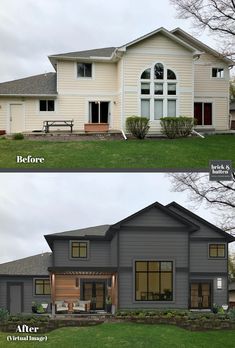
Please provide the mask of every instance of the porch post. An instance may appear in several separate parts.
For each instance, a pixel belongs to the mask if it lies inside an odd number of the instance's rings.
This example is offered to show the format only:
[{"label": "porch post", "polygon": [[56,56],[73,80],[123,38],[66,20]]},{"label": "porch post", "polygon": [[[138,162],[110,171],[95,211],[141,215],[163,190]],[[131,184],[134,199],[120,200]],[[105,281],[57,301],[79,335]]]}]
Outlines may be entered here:
[{"label": "porch post", "polygon": [[53,272],[51,275],[51,293],[52,309],[52,316],[55,316],[55,275]]}]

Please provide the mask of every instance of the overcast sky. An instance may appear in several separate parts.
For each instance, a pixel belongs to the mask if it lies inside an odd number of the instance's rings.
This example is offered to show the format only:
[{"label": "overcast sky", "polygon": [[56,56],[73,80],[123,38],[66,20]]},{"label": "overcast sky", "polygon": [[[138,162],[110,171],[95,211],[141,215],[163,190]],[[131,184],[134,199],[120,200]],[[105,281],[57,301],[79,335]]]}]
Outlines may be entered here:
[{"label": "overcast sky", "polygon": [[[194,35],[190,20],[183,20],[177,19],[175,10],[168,0],[148,0],[142,1],[134,0],[11,0],[0,0],[0,82],[52,71],[54,70],[46,56],[52,54],[110,46],[119,46],[162,26],[170,30],[178,26]],[[217,42],[206,33],[197,37],[216,49]]]},{"label": "overcast sky", "polygon": [[[8,174],[0,173],[0,240],[1,246],[0,263],[37,254],[43,251],[50,251],[43,235],[58,232],[103,224],[112,224],[122,219],[156,201],[165,205],[174,200],[188,208],[192,208],[185,193],[179,193],[171,192],[171,184],[167,175],[163,174],[139,173],[40,173],[24,173]],[[215,216],[202,205],[198,210],[192,210],[207,220],[215,223]]]}]

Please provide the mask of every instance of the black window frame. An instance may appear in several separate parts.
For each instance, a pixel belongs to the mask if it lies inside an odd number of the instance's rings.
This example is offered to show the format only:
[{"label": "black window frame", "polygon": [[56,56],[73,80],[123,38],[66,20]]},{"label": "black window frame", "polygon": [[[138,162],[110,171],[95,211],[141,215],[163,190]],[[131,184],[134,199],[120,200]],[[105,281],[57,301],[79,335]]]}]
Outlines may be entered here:
[{"label": "black window frame", "polygon": [[[210,259],[225,259],[226,257],[226,251],[225,244],[223,243],[210,243],[208,249],[208,255]],[[218,247],[220,246],[223,246],[224,251],[224,255],[222,256],[218,256]],[[211,248],[212,246],[216,246],[216,252],[217,250],[216,254],[217,254],[216,256],[211,256]]]},{"label": "black window frame", "polygon": [[[51,288],[50,279],[46,278],[36,278],[38,279],[34,279],[34,295],[37,296],[42,296],[51,295]],[[38,284],[43,286],[43,292],[41,293],[37,293],[37,282],[41,282],[41,284]],[[46,285],[45,283],[49,284],[50,290],[48,294],[45,290]]]},{"label": "black window frame", "polygon": [[[174,272],[173,265],[173,261],[169,260],[136,260],[135,263],[135,295],[134,297],[136,302],[172,302],[174,299],[174,288],[173,284],[174,284],[173,280]],[[136,274],[138,273],[147,273],[147,299],[137,299],[136,293],[137,291],[137,279]],[[159,274],[159,294],[156,293],[157,296],[159,296],[159,299],[152,299],[154,298],[149,299],[149,296],[151,292],[148,291],[149,285],[149,278],[148,274],[151,273],[155,273]],[[170,299],[164,299],[162,295],[161,288],[161,274],[164,273],[171,274],[171,295]],[[147,272],[146,270],[142,271],[137,271],[137,263],[139,262],[143,262],[147,263]],[[149,270],[149,263],[152,263],[150,262],[155,262],[159,263],[159,270],[155,271],[151,270]],[[161,270],[161,264],[166,262],[171,264],[171,270],[169,271],[165,271]]]},{"label": "black window frame", "polygon": [[[80,259],[84,260],[88,259],[88,253],[89,249],[88,246],[88,242],[86,241],[78,241],[74,240],[76,241],[70,241],[70,255],[71,259],[76,259],[74,260]],[[80,245],[81,244],[85,244],[86,255],[85,256],[81,256],[81,249],[82,249],[85,247]],[[73,251],[74,249],[78,250],[78,256],[73,256]],[[79,245],[74,246],[75,243]]]},{"label": "black window frame", "polygon": [[[221,67],[212,67],[212,74],[212,78],[220,79],[224,79],[225,69]],[[217,76],[218,73],[221,73],[222,71],[222,76]],[[214,71],[216,76],[213,76],[214,75]]]},{"label": "black window frame", "polygon": [[[93,76],[93,64],[91,63],[78,62],[77,65],[77,77],[78,79],[82,78],[80,79],[86,78],[91,79]],[[82,66],[83,64],[83,76],[79,76],[79,66]],[[89,68],[87,71],[90,71],[90,75],[86,75],[86,70],[86,66],[90,65],[88,66],[90,66],[90,70]]]},{"label": "black window frame", "polygon": [[[39,102],[39,111],[42,112],[54,112],[55,110],[55,100],[53,99],[40,99]],[[52,101],[53,103],[53,110],[50,109],[49,105]],[[43,103],[45,103],[45,110],[41,110],[43,109],[41,107]]]}]

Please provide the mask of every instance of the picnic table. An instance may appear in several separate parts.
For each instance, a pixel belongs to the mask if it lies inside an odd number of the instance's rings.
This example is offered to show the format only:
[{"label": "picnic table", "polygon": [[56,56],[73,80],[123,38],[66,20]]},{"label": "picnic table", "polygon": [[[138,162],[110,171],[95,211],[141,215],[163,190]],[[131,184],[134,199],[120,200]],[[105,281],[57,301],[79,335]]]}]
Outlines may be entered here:
[{"label": "picnic table", "polygon": [[72,134],[74,122],[73,120],[45,120],[47,121],[43,121],[43,131],[44,129],[45,133],[49,133],[50,127],[70,127],[70,130]]}]

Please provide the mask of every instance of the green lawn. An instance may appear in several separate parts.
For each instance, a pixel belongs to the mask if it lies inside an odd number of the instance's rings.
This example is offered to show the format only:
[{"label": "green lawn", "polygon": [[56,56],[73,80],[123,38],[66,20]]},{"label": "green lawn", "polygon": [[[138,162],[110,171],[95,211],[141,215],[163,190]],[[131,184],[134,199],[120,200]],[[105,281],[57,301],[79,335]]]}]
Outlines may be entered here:
[{"label": "green lawn", "polygon": [[[208,136],[204,139],[195,137],[191,138],[171,140],[167,139],[156,140],[152,139],[144,140],[110,140],[58,142],[47,141],[13,140],[0,139],[0,168],[52,168],[56,169],[85,168],[153,168],[208,168],[208,161],[214,159],[223,159],[232,160],[235,164],[235,136],[231,135],[217,135],[213,136]],[[16,164],[16,155],[26,156],[31,155],[35,157],[45,157],[45,164]]]},{"label": "green lawn", "polygon": [[197,332],[191,332],[177,327],[164,325],[151,325],[127,323],[108,323],[92,327],[70,328],[64,328],[53,331],[47,334],[49,341],[40,343],[26,342],[7,342],[6,337],[11,334],[0,333],[0,347],[22,347],[20,348],[29,347],[71,348],[75,347],[88,348],[127,348],[193,348],[197,347],[204,348],[222,348],[234,348],[235,344],[235,330],[231,331],[219,331]]}]

